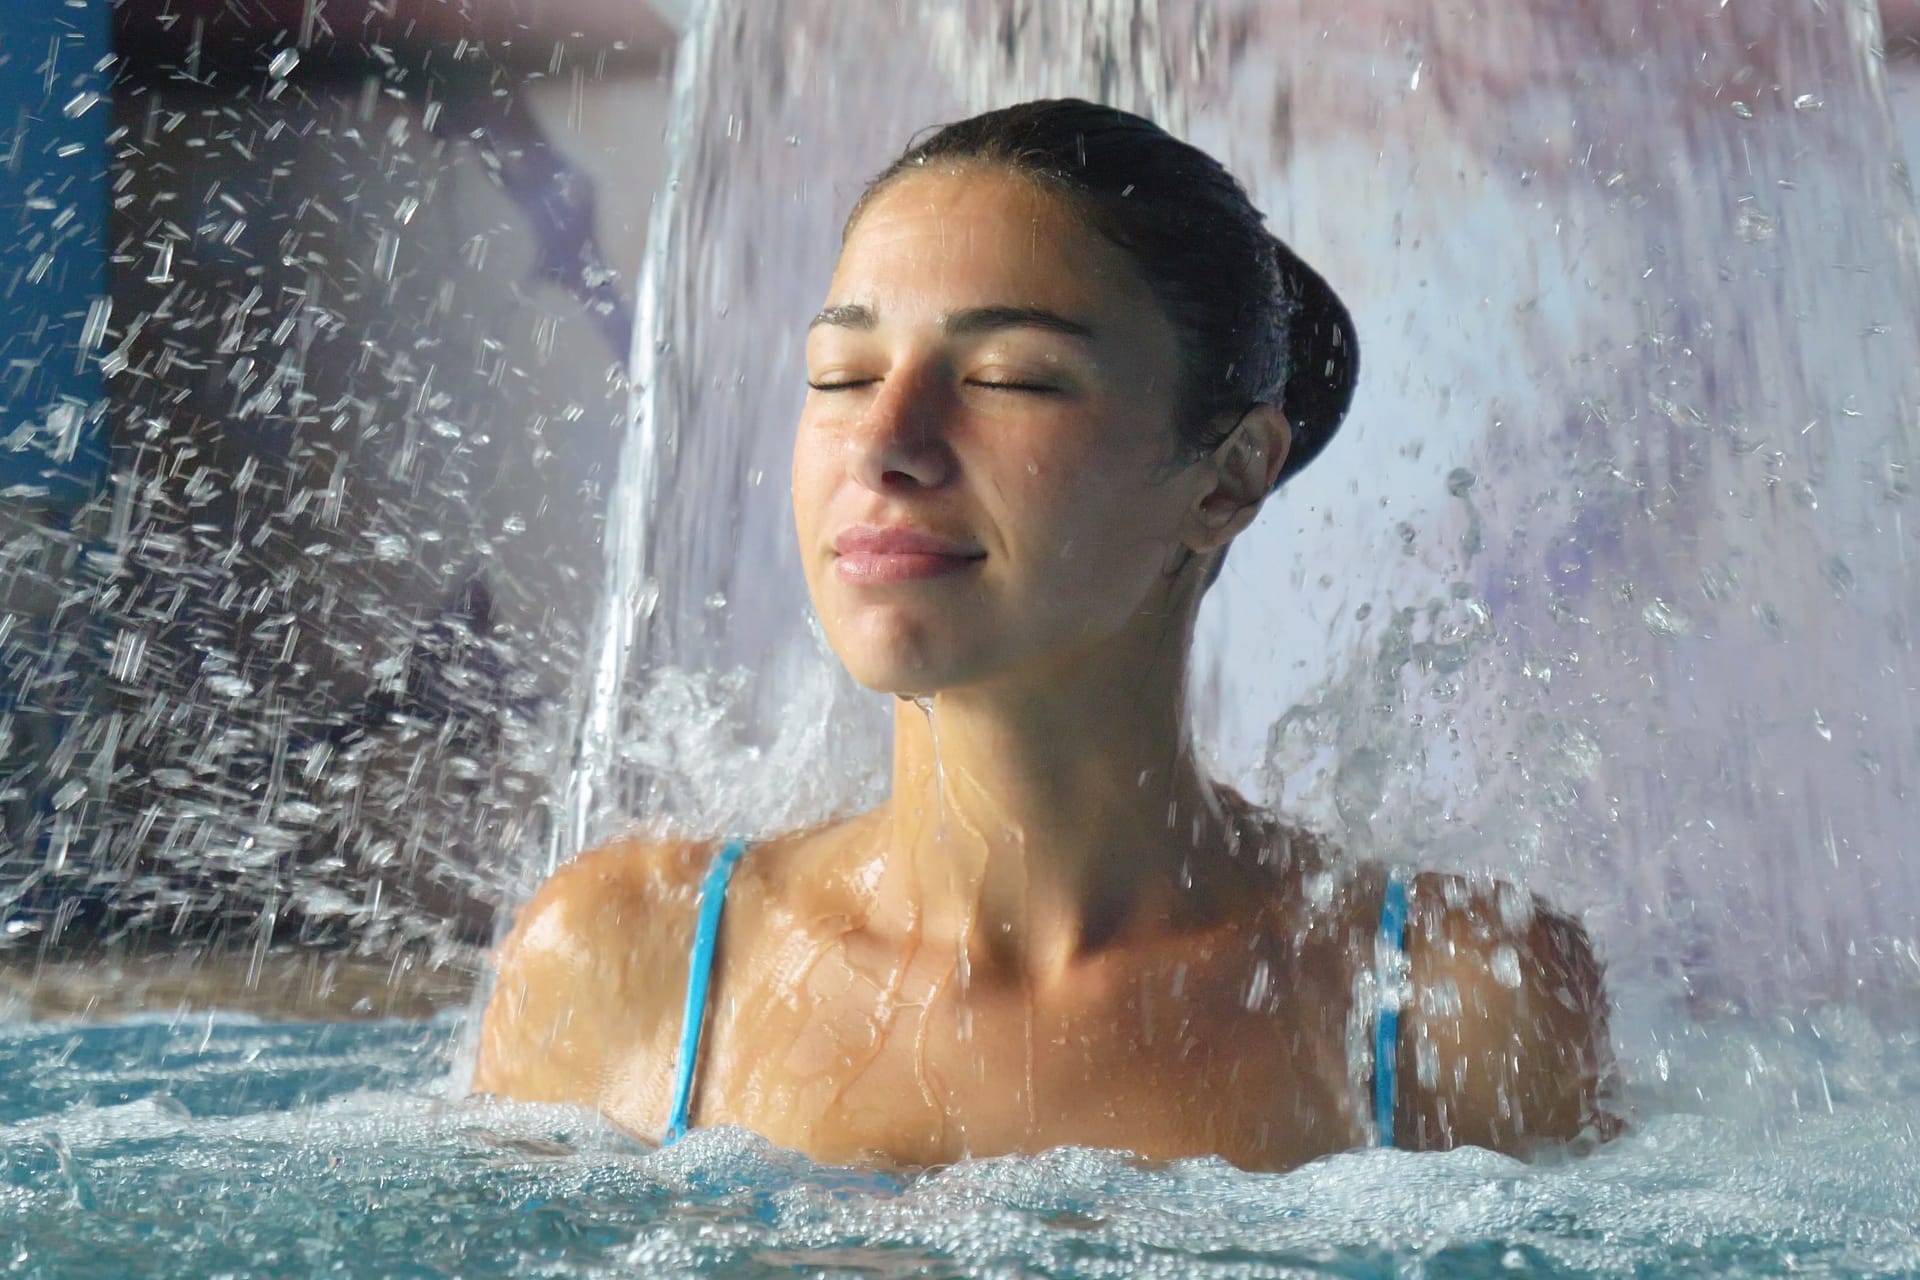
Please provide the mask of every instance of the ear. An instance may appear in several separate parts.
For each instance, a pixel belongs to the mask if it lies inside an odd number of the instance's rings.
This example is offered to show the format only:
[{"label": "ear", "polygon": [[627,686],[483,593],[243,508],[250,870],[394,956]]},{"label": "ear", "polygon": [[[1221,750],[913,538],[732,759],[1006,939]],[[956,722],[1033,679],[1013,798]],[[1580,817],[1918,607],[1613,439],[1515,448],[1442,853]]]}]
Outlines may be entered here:
[{"label": "ear", "polygon": [[1283,413],[1272,405],[1258,405],[1243,414],[1233,429],[1203,464],[1211,477],[1188,514],[1182,540],[1197,554],[1221,549],[1250,524],[1273,487],[1291,445],[1291,427]]}]

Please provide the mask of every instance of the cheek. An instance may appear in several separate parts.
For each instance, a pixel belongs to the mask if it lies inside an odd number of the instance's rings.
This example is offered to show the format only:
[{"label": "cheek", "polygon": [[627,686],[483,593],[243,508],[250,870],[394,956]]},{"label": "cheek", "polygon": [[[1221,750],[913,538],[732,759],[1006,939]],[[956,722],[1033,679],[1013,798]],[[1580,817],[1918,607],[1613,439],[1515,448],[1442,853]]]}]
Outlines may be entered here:
[{"label": "cheek", "polygon": [[810,428],[804,420],[795,435],[790,473],[790,497],[798,530],[803,538],[816,528],[821,515],[820,509],[828,484],[826,477],[831,465],[827,443],[818,430]]},{"label": "cheek", "polygon": [[1067,561],[1121,561],[1137,557],[1174,536],[1178,528],[1178,492],[1156,468],[1156,461],[1137,451],[1135,456],[1119,456],[1113,448],[1096,444],[1085,448],[1052,448],[1031,450],[1018,463],[1011,480],[1022,491],[1020,506],[1032,513],[1049,541]]}]

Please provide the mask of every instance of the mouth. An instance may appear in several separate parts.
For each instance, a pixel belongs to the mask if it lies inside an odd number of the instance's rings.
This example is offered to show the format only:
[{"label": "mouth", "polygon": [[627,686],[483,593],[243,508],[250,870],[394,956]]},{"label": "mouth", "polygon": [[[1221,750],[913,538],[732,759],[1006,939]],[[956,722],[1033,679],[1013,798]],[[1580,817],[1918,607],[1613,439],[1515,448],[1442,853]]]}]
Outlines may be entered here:
[{"label": "mouth", "polygon": [[844,530],[834,539],[835,573],[845,582],[864,584],[879,584],[940,578],[968,572],[985,559],[986,551],[966,542],[942,537],[926,531],[898,525],[855,525]]}]

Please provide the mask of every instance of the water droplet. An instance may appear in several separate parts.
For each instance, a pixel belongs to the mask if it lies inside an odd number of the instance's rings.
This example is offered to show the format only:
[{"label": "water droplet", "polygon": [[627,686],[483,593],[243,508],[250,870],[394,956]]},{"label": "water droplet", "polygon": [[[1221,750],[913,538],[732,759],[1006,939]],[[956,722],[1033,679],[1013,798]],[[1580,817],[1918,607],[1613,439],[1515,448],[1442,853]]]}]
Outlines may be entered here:
[{"label": "water droplet", "polygon": [[1673,639],[1691,634],[1692,624],[1688,617],[1664,601],[1656,599],[1643,608],[1642,615],[1643,623],[1651,634],[1663,639]]},{"label": "water droplet", "polygon": [[1854,574],[1844,559],[1838,556],[1831,556],[1822,565],[1823,575],[1836,595],[1843,596],[1851,592],[1855,584]]},{"label": "water droplet", "polygon": [[1522,977],[1519,957],[1514,947],[1506,943],[1494,948],[1489,960],[1489,968],[1496,981],[1510,989],[1517,989],[1521,985]]},{"label": "water droplet", "polygon": [[175,241],[169,238],[161,241],[157,247],[154,267],[146,278],[146,282],[152,284],[166,284],[172,282],[172,269]]},{"label": "water droplet", "polygon": [[220,673],[208,677],[206,683],[207,689],[218,696],[232,700],[238,700],[250,696],[254,691],[254,686],[244,678],[230,673]]},{"label": "water droplet", "polygon": [[1431,1036],[1423,1035],[1417,1039],[1415,1047],[1416,1067],[1416,1079],[1423,1089],[1432,1090],[1438,1085],[1440,1060],[1439,1048]]},{"label": "water droplet", "polygon": [[1775,218],[1751,205],[1742,205],[1736,216],[1735,231],[1739,238],[1749,243],[1763,243],[1772,239],[1776,235],[1777,226]]},{"label": "water droplet", "polygon": [[1262,959],[1256,961],[1253,966],[1244,1000],[1245,1008],[1254,1011],[1264,1010],[1272,988],[1270,968],[1266,960]]}]

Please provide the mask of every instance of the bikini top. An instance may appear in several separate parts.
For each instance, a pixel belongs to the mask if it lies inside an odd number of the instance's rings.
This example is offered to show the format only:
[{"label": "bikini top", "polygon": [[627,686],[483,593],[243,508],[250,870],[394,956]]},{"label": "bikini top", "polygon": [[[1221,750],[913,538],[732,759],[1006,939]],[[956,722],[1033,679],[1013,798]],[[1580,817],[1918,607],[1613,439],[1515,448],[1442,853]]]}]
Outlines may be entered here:
[{"label": "bikini top", "polygon": [[[725,895],[733,870],[747,850],[745,841],[728,840],[710,866],[701,886],[668,1125],[662,1146],[678,1141],[687,1133],[701,1035]],[[1378,934],[1376,979],[1381,996],[1374,1029],[1373,1118],[1378,1146],[1392,1146],[1399,1011],[1399,1001],[1391,996],[1401,985],[1397,976],[1403,965],[1408,896],[1406,883],[1392,873],[1387,880]]]}]

